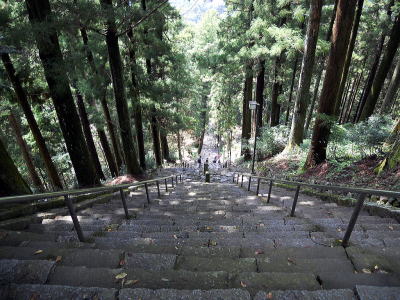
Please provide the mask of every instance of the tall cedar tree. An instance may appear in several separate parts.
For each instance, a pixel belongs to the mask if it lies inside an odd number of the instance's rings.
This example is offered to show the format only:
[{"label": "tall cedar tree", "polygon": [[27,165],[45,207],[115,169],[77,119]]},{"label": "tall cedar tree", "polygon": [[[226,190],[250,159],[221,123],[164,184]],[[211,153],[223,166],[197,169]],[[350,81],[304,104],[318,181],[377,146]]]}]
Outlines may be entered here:
[{"label": "tall cedar tree", "polygon": [[390,110],[395,100],[396,95],[398,88],[399,90],[400,82],[400,60],[399,58],[393,74],[383,102],[381,110],[382,113],[388,113]]},{"label": "tall cedar tree", "polygon": [[28,147],[28,146],[23,138],[20,126],[13,112],[9,112],[8,119],[11,126],[12,127],[16,137],[17,143],[18,144],[27,167],[30,176],[33,184],[40,192],[44,192],[45,189],[41,180],[36,170],[34,165],[32,156]]},{"label": "tall cedar tree", "polygon": [[29,187],[22,177],[14,163],[11,158],[7,152],[5,147],[2,141],[0,139],[0,171],[1,169],[0,176],[0,197],[7,196],[28,194],[32,193]]},{"label": "tall cedar tree", "polygon": [[390,68],[398,47],[400,42],[400,13],[395,19],[389,38],[385,53],[380,64],[375,77],[369,94],[367,98],[364,106],[360,116],[360,121],[363,121],[369,118],[373,113],[378,100],[379,96],[384,84],[385,79]]},{"label": "tall cedar tree", "polygon": [[326,160],[326,150],[329,139],[331,118],[334,114],[334,109],[340,82],[337,78],[337,74],[342,74],[351,31],[351,26],[353,22],[357,0],[339,0],[337,6],[336,16],[332,35],[330,52],[328,59],[326,72],[322,89],[319,101],[319,105],[317,118],[315,122],[310,148],[305,165],[306,169],[319,164]]},{"label": "tall cedar tree", "polygon": [[29,104],[27,96],[22,86],[20,79],[16,73],[10,57],[8,53],[3,53],[1,57],[6,71],[9,78],[12,84],[16,94],[16,98],[23,111],[31,131],[40,155],[43,161],[49,178],[52,184],[57,190],[61,190],[63,187],[59,176],[49,151],[47,147],[43,136],[40,130],[34,115]]},{"label": "tall cedar tree", "polygon": [[36,40],[46,79],[53,102],[71,161],[74,168],[78,183],[81,187],[97,185],[100,183],[88,150],[86,144],[83,134],[79,118],[74,102],[64,66],[64,62],[61,51],[57,34],[51,22],[51,8],[48,0],[26,0],[26,4],[28,11],[30,21],[34,28]]},{"label": "tall cedar tree", "polygon": [[292,122],[291,130],[287,147],[288,150],[301,144],[303,140],[304,131],[304,127],[310,91],[310,87],[314,65],[316,46],[318,38],[322,7],[322,0],[312,0],[310,6],[310,15],[307,27],[307,32],[300,76],[293,117]]},{"label": "tall cedar tree", "polygon": [[127,170],[129,174],[137,175],[142,173],[137,157],[136,150],[133,142],[129,115],[127,102],[125,94],[125,88],[123,75],[123,71],[120,52],[118,42],[117,30],[113,13],[113,9],[112,0],[101,0],[102,7],[109,12],[107,22],[107,26],[106,41],[112,78],[115,99],[122,142]]}]

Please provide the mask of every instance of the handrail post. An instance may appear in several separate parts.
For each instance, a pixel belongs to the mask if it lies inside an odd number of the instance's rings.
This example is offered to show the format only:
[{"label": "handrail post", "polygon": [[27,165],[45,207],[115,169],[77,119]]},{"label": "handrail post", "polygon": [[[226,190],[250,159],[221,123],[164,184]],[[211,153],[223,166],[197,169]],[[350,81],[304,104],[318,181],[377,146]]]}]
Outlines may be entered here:
[{"label": "handrail post", "polygon": [[165,187],[167,193],[168,191],[168,189],[167,178],[165,178]]},{"label": "handrail post", "polygon": [[241,180],[241,187],[243,187],[243,179],[244,175],[242,173]]},{"label": "handrail post", "polygon": [[342,246],[347,248],[350,237],[355,225],[359,214],[363,206],[365,200],[366,194],[362,193],[360,193],[358,200],[354,209],[347,228],[343,239],[342,242]]},{"label": "handrail post", "polygon": [[236,174],[233,174],[233,181],[231,182],[235,183],[235,180]]},{"label": "handrail post", "polygon": [[181,184],[183,182],[182,178],[182,174],[179,174]]},{"label": "handrail post", "polygon": [[159,182],[157,179],[156,183],[158,196],[160,199],[161,196]]},{"label": "handrail post", "polygon": [[270,180],[269,190],[268,192],[267,203],[271,202],[270,201],[272,189],[273,184],[273,180]]},{"label": "handrail post", "polygon": [[258,178],[257,183],[256,195],[258,196],[259,195],[260,181],[262,179]]},{"label": "handrail post", "polygon": [[120,189],[121,200],[122,200],[124,210],[126,218],[129,219],[129,215],[127,206],[125,196],[123,189]]},{"label": "handrail post", "polygon": [[174,177],[172,176],[171,178],[172,188],[174,188]]},{"label": "handrail post", "polygon": [[176,175],[175,180],[176,180],[176,184],[178,184],[179,180],[178,182],[178,175]]},{"label": "handrail post", "polygon": [[150,200],[148,188],[148,184],[146,183],[144,184],[146,193],[147,203],[150,204]]},{"label": "handrail post", "polygon": [[250,176],[249,175],[248,189],[248,191],[250,191],[251,183],[251,181],[252,177]]},{"label": "handrail post", "polygon": [[69,196],[68,195],[64,195],[64,200],[67,206],[74,225],[74,227],[77,233],[79,241],[81,242],[85,242],[85,239],[78,219],[72,202]]},{"label": "handrail post", "polygon": [[299,193],[300,189],[300,185],[298,185],[296,189],[296,190],[293,202],[291,211],[290,216],[290,217],[294,217],[294,215],[297,203]]}]

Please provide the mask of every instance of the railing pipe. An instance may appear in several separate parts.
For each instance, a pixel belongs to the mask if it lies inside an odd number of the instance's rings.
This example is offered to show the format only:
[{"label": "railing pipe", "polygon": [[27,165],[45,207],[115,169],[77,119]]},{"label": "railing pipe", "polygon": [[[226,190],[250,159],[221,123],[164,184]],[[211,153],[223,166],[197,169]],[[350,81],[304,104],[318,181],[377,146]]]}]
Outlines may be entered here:
[{"label": "railing pipe", "polygon": [[78,219],[75,211],[74,206],[69,196],[65,194],[64,199],[65,203],[68,209],[74,225],[74,227],[77,233],[79,241],[81,242],[85,242],[85,239]]},{"label": "railing pipe", "polygon": [[298,199],[300,189],[300,185],[298,185],[296,189],[295,195],[293,201],[292,207],[290,215],[290,217],[294,217],[296,207]]},{"label": "railing pipe", "polygon": [[267,199],[267,203],[271,202],[270,201],[272,189],[273,184],[273,180],[270,180],[268,195]]},{"label": "railing pipe", "polygon": [[366,196],[366,194],[361,193],[358,198],[358,200],[354,209],[347,228],[343,239],[342,242],[342,246],[347,248],[350,237],[355,225],[360,212],[363,206]]},{"label": "railing pipe", "polygon": [[159,182],[157,179],[156,183],[158,196],[160,199],[161,196]]},{"label": "railing pipe", "polygon": [[241,187],[243,187],[243,176],[245,175],[242,175],[241,178]]},{"label": "railing pipe", "polygon": [[250,176],[249,175],[248,189],[246,190],[250,191],[251,183],[251,181],[252,177]]},{"label": "railing pipe", "polygon": [[257,184],[256,195],[258,196],[259,195],[260,183],[261,179],[259,178],[258,177]]},{"label": "railing pipe", "polygon": [[167,179],[165,179],[165,186],[166,192],[168,192],[168,188]]},{"label": "railing pipe", "polygon": [[126,219],[129,219],[129,215],[127,206],[125,196],[123,189],[120,189],[120,194],[124,210]]},{"label": "railing pipe", "polygon": [[146,182],[144,185],[146,193],[147,203],[150,204],[150,197],[148,188],[148,184]]}]

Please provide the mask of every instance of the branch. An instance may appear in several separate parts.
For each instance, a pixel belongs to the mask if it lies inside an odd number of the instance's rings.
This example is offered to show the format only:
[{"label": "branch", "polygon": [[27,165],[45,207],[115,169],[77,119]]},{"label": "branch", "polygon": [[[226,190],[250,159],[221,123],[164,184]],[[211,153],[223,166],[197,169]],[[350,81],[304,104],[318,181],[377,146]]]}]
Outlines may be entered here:
[{"label": "branch", "polygon": [[160,8],[169,1],[167,0],[166,0],[162,2],[152,10],[146,15],[143,17],[141,19],[131,26],[130,26],[125,30],[117,35],[118,37],[125,34],[127,32],[132,29],[133,29],[139,25],[147,19],[153,14]]}]

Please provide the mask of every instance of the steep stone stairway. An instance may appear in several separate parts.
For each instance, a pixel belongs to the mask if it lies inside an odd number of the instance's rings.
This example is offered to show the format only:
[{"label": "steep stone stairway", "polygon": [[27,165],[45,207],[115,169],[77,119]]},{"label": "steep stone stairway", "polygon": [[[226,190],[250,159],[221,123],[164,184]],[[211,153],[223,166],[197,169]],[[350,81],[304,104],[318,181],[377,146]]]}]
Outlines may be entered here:
[{"label": "steep stone stairway", "polygon": [[60,215],[31,224],[20,230],[0,230],[0,299],[142,299],[362,299],[400,299],[400,225],[395,220],[362,214],[353,233],[350,247],[342,248],[339,240],[342,236],[353,209],[301,195],[295,217],[287,217],[292,199],[290,191],[274,188],[270,203],[229,181],[206,184],[195,177],[187,177],[184,181],[158,198],[155,188],[151,188],[151,202],[148,206],[144,191],[130,191],[128,206],[132,218],[126,220],[120,198],[116,197],[107,203],[94,205],[77,213],[87,242],[78,242],[70,216]]}]

